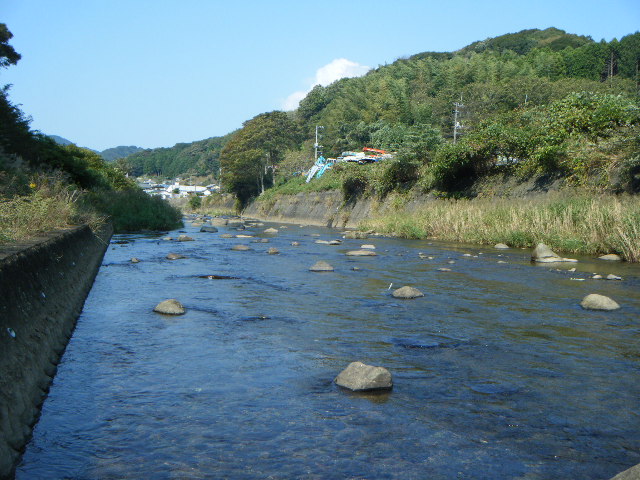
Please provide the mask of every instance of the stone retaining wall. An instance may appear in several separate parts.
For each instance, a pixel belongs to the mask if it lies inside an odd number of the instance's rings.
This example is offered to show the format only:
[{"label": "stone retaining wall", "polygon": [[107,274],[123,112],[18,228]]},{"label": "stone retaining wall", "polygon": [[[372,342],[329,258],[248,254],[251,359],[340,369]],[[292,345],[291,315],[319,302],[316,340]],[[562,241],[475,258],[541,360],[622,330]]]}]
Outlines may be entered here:
[{"label": "stone retaining wall", "polygon": [[98,270],[112,234],[110,225],[96,236],[86,225],[56,232],[23,245],[0,249],[0,479],[12,478],[16,464],[31,434],[61,356],[65,349]]}]

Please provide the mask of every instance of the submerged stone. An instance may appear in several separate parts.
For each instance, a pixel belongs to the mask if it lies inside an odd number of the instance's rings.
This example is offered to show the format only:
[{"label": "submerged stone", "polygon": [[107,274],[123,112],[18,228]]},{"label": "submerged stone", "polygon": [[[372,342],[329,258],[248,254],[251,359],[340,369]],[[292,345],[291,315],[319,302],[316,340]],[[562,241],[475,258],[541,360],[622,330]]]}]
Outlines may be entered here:
[{"label": "submerged stone", "polygon": [[377,256],[376,252],[369,250],[360,249],[360,250],[347,251],[345,255],[350,256]]}]

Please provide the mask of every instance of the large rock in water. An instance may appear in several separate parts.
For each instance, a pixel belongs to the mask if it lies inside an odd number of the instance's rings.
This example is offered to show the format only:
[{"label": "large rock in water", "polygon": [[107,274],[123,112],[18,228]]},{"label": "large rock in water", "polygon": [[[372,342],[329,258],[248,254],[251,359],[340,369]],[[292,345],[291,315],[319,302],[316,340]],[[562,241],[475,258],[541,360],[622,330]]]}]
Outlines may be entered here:
[{"label": "large rock in water", "polygon": [[590,294],[584,297],[580,305],[585,309],[594,310],[603,310],[607,311],[619,309],[620,308],[619,304],[610,298],[609,297],[597,294]]},{"label": "large rock in water", "polygon": [[395,298],[406,299],[411,299],[425,296],[422,292],[415,288],[410,286],[404,286],[398,289],[397,289],[392,292],[392,296]]},{"label": "large rock in water", "polygon": [[169,260],[174,260],[187,258],[187,257],[181,254],[174,253],[170,253],[165,257]]},{"label": "large rock in water", "polygon": [[602,260],[615,261],[622,261],[622,259],[619,255],[615,254],[608,254],[597,257]]},{"label": "large rock in water", "polygon": [[640,463],[618,474],[610,480],[640,480]]},{"label": "large rock in water", "polygon": [[234,245],[231,249],[231,250],[238,251],[247,251],[251,248],[245,245],[240,244],[238,245]]},{"label": "large rock in water", "polygon": [[354,231],[349,231],[345,233],[344,238],[349,239],[366,239],[368,238],[368,234],[366,232]]},{"label": "large rock in water", "polygon": [[539,243],[533,251],[531,257],[531,261],[541,263],[569,262],[577,262],[577,260],[575,259],[564,258],[559,256],[543,243]]},{"label": "large rock in water", "polygon": [[212,225],[204,225],[200,228],[200,232],[213,233],[217,233],[218,231],[218,229]]},{"label": "large rock in water", "polygon": [[182,242],[189,241],[193,241],[195,240],[191,237],[183,234],[178,237],[177,241]]},{"label": "large rock in water", "polygon": [[348,365],[334,380],[337,385],[355,391],[380,390],[387,389],[391,389],[393,385],[391,375],[389,371],[383,367],[367,365],[361,362],[357,361]]},{"label": "large rock in water", "polygon": [[334,271],[334,267],[325,261],[320,260],[308,269],[313,272],[329,272]]},{"label": "large rock in water", "polygon": [[180,315],[184,314],[186,310],[180,302],[175,299],[169,299],[159,303],[153,310],[155,312],[168,315]]},{"label": "large rock in water", "polygon": [[360,249],[360,250],[347,251],[345,255],[350,256],[377,256],[376,252],[375,252],[371,250]]}]

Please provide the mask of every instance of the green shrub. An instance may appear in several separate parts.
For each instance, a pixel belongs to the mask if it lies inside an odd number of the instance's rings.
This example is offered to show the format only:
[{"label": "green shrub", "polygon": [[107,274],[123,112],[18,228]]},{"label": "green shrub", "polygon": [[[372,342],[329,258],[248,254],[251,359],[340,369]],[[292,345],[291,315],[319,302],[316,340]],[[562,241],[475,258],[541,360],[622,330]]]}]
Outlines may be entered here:
[{"label": "green shrub", "polygon": [[180,211],[158,196],[150,196],[138,189],[115,191],[89,192],[87,200],[89,206],[108,216],[112,222],[116,232],[126,232],[144,230],[168,230],[179,228],[182,224]]}]

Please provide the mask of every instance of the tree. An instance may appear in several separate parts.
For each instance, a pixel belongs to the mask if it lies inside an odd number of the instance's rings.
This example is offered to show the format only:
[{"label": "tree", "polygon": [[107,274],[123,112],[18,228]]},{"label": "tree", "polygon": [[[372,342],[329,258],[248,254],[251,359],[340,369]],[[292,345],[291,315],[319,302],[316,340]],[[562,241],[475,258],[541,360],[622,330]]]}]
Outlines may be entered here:
[{"label": "tree", "polygon": [[280,110],[261,114],[244,123],[242,129],[235,133],[222,150],[220,156],[220,163],[222,170],[222,178],[225,188],[235,194],[243,205],[251,198],[261,193],[273,183],[273,170],[283,158],[286,150],[297,146],[298,140],[296,125],[286,113]]},{"label": "tree", "polygon": [[8,43],[11,38],[13,38],[13,34],[9,31],[5,23],[0,23],[0,67],[6,68],[11,65],[15,65],[21,59],[21,55],[15,51],[15,49],[10,45]]}]

